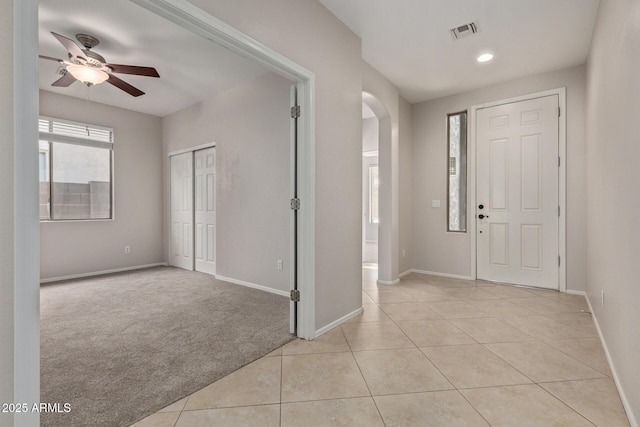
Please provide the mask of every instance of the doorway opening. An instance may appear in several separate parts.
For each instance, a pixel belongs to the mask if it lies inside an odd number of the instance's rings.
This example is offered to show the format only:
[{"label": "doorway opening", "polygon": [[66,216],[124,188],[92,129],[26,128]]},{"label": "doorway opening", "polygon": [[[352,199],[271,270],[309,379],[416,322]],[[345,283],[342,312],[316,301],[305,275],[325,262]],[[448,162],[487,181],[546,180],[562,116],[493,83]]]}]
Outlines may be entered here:
[{"label": "doorway opening", "polygon": [[[377,267],[368,278],[381,285],[394,285],[399,283],[398,272],[398,222],[397,165],[397,147],[393,143],[392,121],[389,111],[381,101],[373,95],[367,92],[363,92],[363,115],[368,116],[363,121],[363,126],[367,123],[367,129],[363,129],[363,206],[362,243],[363,261],[370,256],[373,260],[373,254],[366,254],[367,240],[369,240],[370,252],[374,252],[377,245],[377,264],[370,264]],[[369,206],[370,201],[374,201],[374,206]]]},{"label": "doorway opening", "polygon": [[[291,142],[289,171],[291,183],[290,249],[289,256],[291,267],[290,279],[292,300],[291,305],[291,326],[299,338],[315,339],[315,222],[315,218],[314,135],[315,113],[313,102],[315,87],[315,75],[304,68],[198,8],[187,3],[173,4],[157,0],[131,0],[135,3],[205,38],[266,68],[281,77],[294,82],[294,89],[291,93],[290,101],[292,106],[290,126]],[[216,263],[216,271],[219,272],[223,266],[217,250]],[[221,145],[216,147],[218,160],[223,153]],[[276,270],[282,263],[277,262],[273,266]],[[221,233],[221,227],[217,227],[217,234]],[[219,225],[223,218],[217,218]],[[287,209],[290,201],[286,200]]]}]

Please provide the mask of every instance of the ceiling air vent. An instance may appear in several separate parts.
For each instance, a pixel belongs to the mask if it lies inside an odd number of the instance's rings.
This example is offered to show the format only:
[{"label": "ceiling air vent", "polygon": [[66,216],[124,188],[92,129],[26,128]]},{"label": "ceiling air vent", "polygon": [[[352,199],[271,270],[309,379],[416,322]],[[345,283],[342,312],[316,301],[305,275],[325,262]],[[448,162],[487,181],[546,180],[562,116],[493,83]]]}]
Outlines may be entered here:
[{"label": "ceiling air vent", "polygon": [[451,35],[454,40],[460,39],[471,35],[477,33],[479,30],[478,24],[474,22],[455,27],[449,30]]}]

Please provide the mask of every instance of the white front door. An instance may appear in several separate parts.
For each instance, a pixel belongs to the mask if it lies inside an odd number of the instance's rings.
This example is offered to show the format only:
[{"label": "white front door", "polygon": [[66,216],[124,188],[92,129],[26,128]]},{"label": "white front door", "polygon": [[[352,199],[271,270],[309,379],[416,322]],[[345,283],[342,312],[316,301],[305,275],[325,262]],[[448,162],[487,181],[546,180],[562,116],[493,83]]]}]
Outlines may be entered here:
[{"label": "white front door", "polygon": [[476,208],[477,278],[492,281],[554,289],[558,289],[559,257],[558,235],[559,229],[559,172],[558,123],[559,100],[557,95],[553,95],[477,110],[477,204]]},{"label": "white front door", "polygon": [[193,189],[193,171],[192,166],[193,154],[190,152],[177,155],[171,157],[171,186],[170,190],[171,206],[171,233],[170,264],[177,267],[193,270]]},{"label": "white front door", "polygon": [[215,147],[195,151],[195,237],[195,270],[211,274],[216,274],[215,253],[216,219],[215,196]]}]

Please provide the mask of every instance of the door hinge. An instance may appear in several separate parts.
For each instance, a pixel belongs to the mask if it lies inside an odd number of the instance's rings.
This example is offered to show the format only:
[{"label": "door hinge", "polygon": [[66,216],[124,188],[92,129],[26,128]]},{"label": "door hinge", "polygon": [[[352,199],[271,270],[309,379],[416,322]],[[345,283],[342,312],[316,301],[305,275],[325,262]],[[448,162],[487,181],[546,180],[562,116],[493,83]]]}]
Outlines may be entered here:
[{"label": "door hinge", "polygon": [[558,259],[558,265],[560,268],[561,264],[561,258],[559,254]]},{"label": "door hinge", "polygon": [[561,159],[562,158],[558,157],[558,167],[562,166],[561,165]]},{"label": "door hinge", "polygon": [[291,107],[291,118],[299,118],[300,116],[300,106],[295,106]]},{"label": "door hinge", "polygon": [[561,109],[562,108],[558,107],[558,117],[561,117]]},{"label": "door hinge", "polygon": [[294,199],[291,199],[290,204],[292,210],[299,210],[300,208],[301,202],[300,204],[300,199],[296,198],[292,198]]},{"label": "door hinge", "polygon": [[559,205],[558,207],[558,216],[559,218],[561,216],[560,211],[561,213],[561,209]]},{"label": "door hinge", "polygon": [[300,300],[300,291],[296,289],[290,291],[290,297],[291,301],[295,302],[299,302]]}]

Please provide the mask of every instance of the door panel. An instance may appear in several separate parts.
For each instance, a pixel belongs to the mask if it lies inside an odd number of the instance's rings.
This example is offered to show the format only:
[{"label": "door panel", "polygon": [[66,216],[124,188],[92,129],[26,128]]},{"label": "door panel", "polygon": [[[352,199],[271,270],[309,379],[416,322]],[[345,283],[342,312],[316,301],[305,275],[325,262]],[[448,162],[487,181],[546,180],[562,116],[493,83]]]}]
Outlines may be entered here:
[{"label": "door panel", "polygon": [[170,264],[179,267],[191,270],[193,269],[193,256],[192,252],[193,242],[192,174],[192,153],[185,153],[176,156],[172,156],[170,160],[171,166],[171,237]]},{"label": "door panel", "polygon": [[491,153],[489,173],[490,171],[490,189],[491,209],[495,211],[504,211],[508,210],[508,189],[509,185],[508,162],[508,141],[504,139],[490,141]]},{"label": "door panel", "polygon": [[490,261],[492,266],[508,266],[509,242],[509,231],[508,224],[492,223],[490,226]]},{"label": "door panel", "polygon": [[479,279],[547,288],[558,289],[558,232],[559,228],[558,207],[558,188],[559,180],[558,157],[558,95],[554,95],[481,109],[477,113],[477,204],[476,211],[477,275]]},{"label": "door panel", "polygon": [[215,199],[215,147],[205,149],[194,152],[195,167],[194,180],[196,185],[195,192],[195,210],[194,214],[196,231],[195,236],[195,245],[196,249],[195,260],[195,270],[211,274],[216,274],[215,253],[215,238],[216,222]]}]

